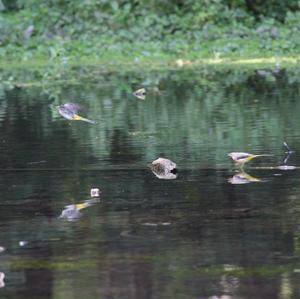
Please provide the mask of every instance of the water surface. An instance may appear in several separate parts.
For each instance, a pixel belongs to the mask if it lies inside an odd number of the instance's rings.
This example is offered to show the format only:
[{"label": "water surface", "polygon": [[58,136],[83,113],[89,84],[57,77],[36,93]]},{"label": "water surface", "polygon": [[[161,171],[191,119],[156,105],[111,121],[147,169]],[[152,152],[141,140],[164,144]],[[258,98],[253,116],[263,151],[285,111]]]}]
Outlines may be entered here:
[{"label": "water surface", "polygon": [[[5,276],[0,293],[3,298],[212,298],[300,298],[300,169],[300,119],[299,84],[297,80],[297,71],[196,69],[188,70],[157,71],[142,73],[106,73],[100,78],[82,80],[80,84],[54,84],[44,87],[8,88],[3,85],[0,94],[0,245],[7,249],[0,254],[0,270]],[[236,180],[231,179],[237,173],[226,154],[233,151],[245,151],[275,155],[254,160]],[[146,165],[159,157],[167,157],[178,164],[178,177],[174,180],[158,179]],[[81,115],[97,121],[96,125],[80,122],[70,122],[62,118],[53,107],[66,102],[81,103],[85,108]],[[93,186],[101,189],[100,201],[81,209],[74,217],[59,218],[66,206],[86,203],[90,198],[90,190]],[[284,164],[285,152],[284,141],[295,151],[285,163],[297,167],[293,170],[281,170],[276,167]],[[132,96],[133,91],[144,86],[148,91],[145,101]]]}]

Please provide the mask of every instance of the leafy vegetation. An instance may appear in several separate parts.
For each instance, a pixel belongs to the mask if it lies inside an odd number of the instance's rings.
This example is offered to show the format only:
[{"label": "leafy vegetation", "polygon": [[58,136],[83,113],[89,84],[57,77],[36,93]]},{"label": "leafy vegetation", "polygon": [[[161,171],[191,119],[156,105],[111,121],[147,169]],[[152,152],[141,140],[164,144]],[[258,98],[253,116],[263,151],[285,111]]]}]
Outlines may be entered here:
[{"label": "leafy vegetation", "polygon": [[83,60],[104,62],[139,63],[145,61],[158,61],[167,60],[172,61],[179,58],[194,60],[204,58],[238,58],[298,56],[298,48],[300,39],[297,33],[299,29],[300,9],[298,0],[284,1],[274,0],[270,1],[230,0],[199,1],[129,0],[110,1],[106,0],[80,0],[68,1],[58,0],[46,1],[26,0],[2,0],[2,11],[0,17],[0,59],[21,60],[25,62],[31,60],[51,60],[59,56],[65,63]]}]

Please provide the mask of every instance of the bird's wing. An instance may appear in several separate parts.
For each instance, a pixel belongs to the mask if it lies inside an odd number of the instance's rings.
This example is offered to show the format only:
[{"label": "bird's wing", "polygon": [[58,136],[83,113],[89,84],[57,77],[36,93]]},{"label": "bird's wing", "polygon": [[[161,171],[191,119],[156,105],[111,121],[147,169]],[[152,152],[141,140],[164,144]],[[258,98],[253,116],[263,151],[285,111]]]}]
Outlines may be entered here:
[{"label": "bird's wing", "polygon": [[62,106],[68,110],[73,113],[77,113],[78,111],[82,110],[82,109],[81,105],[74,103],[66,103],[63,105]]},{"label": "bird's wing", "polygon": [[239,160],[247,158],[250,156],[252,156],[251,154],[244,152],[234,152],[227,154],[234,160]]},{"label": "bird's wing", "polygon": [[255,157],[253,155],[249,154],[245,154],[247,153],[243,154],[242,154],[238,156],[236,156],[236,160],[241,160],[246,159],[251,157]]}]

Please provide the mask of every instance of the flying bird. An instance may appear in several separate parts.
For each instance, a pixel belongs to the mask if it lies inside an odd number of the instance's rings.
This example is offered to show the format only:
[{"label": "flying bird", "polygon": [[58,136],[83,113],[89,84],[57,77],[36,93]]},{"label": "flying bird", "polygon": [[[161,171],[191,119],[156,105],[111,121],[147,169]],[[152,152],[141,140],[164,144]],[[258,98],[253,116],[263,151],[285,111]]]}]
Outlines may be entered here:
[{"label": "flying bird", "polygon": [[265,154],[256,155],[244,152],[233,152],[228,154],[228,156],[232,158],[232,159],[238,167],[243,168],[245,163],[246,163],[257,157],[267,156],[271,156],[273,155]]},{"label": "flying bird", "polygon": [[59,106],[57,106],[58,111],[65,119],[72,120],[79,120],[87,122],[93,124],[97,123],[96,122],[92,120],[85,118],[77,114],[82,109],[80,105],[79,104],[71,103],[67,103]]}]

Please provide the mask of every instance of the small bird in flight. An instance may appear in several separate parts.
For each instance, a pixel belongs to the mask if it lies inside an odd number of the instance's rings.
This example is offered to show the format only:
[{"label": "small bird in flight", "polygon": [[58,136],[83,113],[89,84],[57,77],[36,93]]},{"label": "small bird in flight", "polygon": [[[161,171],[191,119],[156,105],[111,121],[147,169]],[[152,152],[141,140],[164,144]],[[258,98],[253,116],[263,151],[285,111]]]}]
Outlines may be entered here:
[{"label": "small bird in flight", "polygon": [[80,105],[79,104],[71,103],[68,103],[58,106],[57,107],[59,113],[65,118],[69,120],[79,120],[87,122],[93,124],[97,123],[96,122],[80,116],[77,113],[82,109]]},{"label": "small bird in flight", "polygon": [[267,156],[271,156],[273,155],[265,154],[256,155],[244,152],[233,152],[228,154],[228,156],[232,158],[232,159],[236,164],[236,165],[242,169],[244,166],[244,164],[248,162],[257,157]]}]

